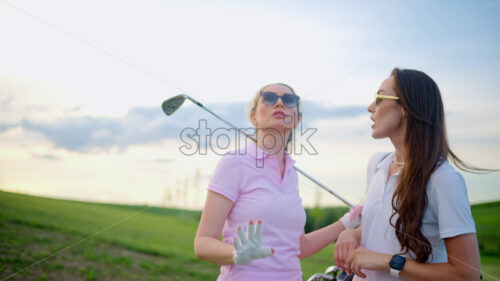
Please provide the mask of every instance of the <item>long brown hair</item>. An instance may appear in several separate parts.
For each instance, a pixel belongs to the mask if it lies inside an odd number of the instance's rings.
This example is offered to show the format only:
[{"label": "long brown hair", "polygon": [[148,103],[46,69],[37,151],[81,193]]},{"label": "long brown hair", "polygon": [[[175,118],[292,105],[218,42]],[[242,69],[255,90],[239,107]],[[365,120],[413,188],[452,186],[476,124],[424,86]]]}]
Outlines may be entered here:
[{"label": "long brown hair", "polygon": [[[422,221],[428,202],[426,190],[426,185],[432,174],[444,161],[450,159],[460,169],[471,172],[480,171],[492,171],[477,168],[461,160],[450,150],[446,134],[444,109],[439,88],[432,78],[421,71],[395,68],[391,73],[395,80],[395,91],[405,112],[406,133],[404,143],[404,154],[405,164],[399,176],[399,181],[394,193],[392,200],[393,213],[390,219],[390,223],[395,229],[397,238],[401,246],[402,254],[413,253],[417,262],[426,262],[433,251],[430,242],[422,233]],[[392,220],[396,214],[399,214],[394,226]]]}]

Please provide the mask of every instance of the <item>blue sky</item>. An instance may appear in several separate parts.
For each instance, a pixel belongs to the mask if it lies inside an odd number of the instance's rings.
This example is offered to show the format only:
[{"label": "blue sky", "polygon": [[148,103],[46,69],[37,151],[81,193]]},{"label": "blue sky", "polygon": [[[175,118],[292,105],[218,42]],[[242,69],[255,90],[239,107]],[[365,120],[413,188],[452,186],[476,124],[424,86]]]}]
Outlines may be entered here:
[{"label": "blue sky", "polygon": [[[211,126],[218,127],[223,125],[194,106],[187,105],[170,117],[163,116],[160,107],[162,101],[181,92],[190,94],[239,126],[248,127],[246,106],[260,86],[277,80],[292,85],[304,101],[304,128],[318,128],[312,139],[318,155],[296,155],[297,164],[354,202],[363,202],[366,161],[376,151],[391,149],[390,142],[371,140],[369,116],[365,109],[380,84],[395,66],[422,70],[435,79],[442,91],[452,148],[467,161],[482,167],[500,168],[500,133],[496,124],[500,117],[499,81],[500,67],[500,1],[380,1],[367,3],[360,1],[210,1],[97,1],[71,2],[54,0],[42,3],[35,1],[0,1],[0,188],[27,193],[88,200],[175,205],[180,207],[199,208],[205,187],[218,159],[217,155],[187,157],[179,152],[181,130],[186,127],[195,127],[200,119],[206,119]],[[500,199],[500,177],[497,173],[480,176],[465,174],[472,203]],[[321,194],[320,204],[339,204],[302,178],[301,188],[305,204],[313,204]],[[193,179],[195,173],[201,174],[199,181]],[[179,195],[184,200],[172,200]]]}]

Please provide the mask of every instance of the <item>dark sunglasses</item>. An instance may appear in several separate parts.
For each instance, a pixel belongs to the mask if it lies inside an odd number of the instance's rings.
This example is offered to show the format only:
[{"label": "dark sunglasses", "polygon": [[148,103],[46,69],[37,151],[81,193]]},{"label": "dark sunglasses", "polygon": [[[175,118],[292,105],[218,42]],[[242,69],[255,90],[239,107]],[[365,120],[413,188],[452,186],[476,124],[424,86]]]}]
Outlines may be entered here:
[{"label": "dark sunglasses", "polygon": [[300,98],[300,97],[294,94],[285,94],[281,96],[280,96],[273,92],[267,91],[262,91],[264,92],[260,92],[260,96],[262,96],[262,102],[267,105],[271,106],[275,105],[278,99],[281,99],[282,103],[287,107],[292,108],[296,107]]}]

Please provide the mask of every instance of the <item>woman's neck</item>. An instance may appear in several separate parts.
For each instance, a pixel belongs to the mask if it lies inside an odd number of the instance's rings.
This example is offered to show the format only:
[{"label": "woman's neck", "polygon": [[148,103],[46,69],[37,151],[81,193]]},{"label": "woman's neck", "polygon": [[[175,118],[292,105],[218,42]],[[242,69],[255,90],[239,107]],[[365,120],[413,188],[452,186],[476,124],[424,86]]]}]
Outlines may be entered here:
[{"label": "woman's neck", "polygon": [[288,137],[291,131],[286,130],[280,131],[271,127],[270,129],[259,129],[257,136],[257,146],[261,149],[268,153],[276,155],[279,159],[283,159],[285,150],[287,143]]},{"label": "woman's neck", "polygon": [[404,143],[402,135],[401,137],[395,138],[390,138],[393,145],[395,149],[395,153],[394,160],[395,163],[404,163],[406,159],[404,157],[405,153],[404,148]]}]

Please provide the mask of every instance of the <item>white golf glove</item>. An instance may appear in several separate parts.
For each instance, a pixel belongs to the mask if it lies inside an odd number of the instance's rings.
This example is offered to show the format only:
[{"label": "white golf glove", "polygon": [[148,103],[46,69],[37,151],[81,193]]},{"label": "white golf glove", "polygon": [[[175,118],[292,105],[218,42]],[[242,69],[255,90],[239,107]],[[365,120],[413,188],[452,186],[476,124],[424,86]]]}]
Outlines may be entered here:
[{"label": "white golf glove", "polygon": [[356,206],[351,208],[349,212],[344,215],[340,220],[343,224],[345,228],[354,228],[360,225],[361,223],[361,215],[363,207],[363,205],[358,205]]},{"label": "white golf glove", "polygon": [[262,223],[260,219],[257,223],[257,227],[250,219],[247,230],[248,236],[246,238],[240,226],[237,231],[239,238],[240,239],[234,238],[234,243],[235,249],[234,253],[233,258],[234,263],[240,265],[246,265],[250,264],[252,260],[260,258],[264,258],[270,256],[274,254],[274,250],[270,247],[266,247],[262,246]]}]

